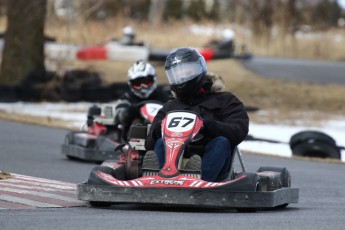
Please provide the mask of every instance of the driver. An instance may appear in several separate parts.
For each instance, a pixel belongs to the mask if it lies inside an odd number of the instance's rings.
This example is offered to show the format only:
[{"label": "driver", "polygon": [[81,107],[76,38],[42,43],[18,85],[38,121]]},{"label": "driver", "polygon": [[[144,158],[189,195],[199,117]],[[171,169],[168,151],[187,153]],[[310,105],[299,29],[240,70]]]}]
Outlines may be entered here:
[{"label": "driver", "polygon": [[200,115],[204,122],[203,133],[204,138],[188,146],[185,151],[192,155],[185,165],[185,169],[200,170],[201,166],[202,179],[211,182],[224,180],[229,174],[231,163],[232,155],[234,148],[244,140],[248,133],[249,119],[245,108],[243,104],[234,94],[225,91],[225,86],[220,76],[213,74],[207,73],[205,59],[195,49],[187,48],[179,48],[168,55],[165,65],[165,72],[175,99],[166,103],[157,114],[153,122],[145,143],[146,150],[154,150],[154,152],[148,151],[146,155],[156,153],[160,168],[164,166],[165,156],[163,142],[161,136],[161,124],[167,112],[174,110],[182,110],[193,111]]},{"label": "driver", "polygon": [[[128,83],[130,91],[126,93],[116,101],[116,113],[114,122],[116,126],[120,126],[123,131],[124,137],[123,137],[126,141],[126,135],[132,123],[135,119],[140,118],[139,108],[134,105],[146,101],[151,100],[158,101],[164,103],[170,99],[171,99],[171,95],[165,92],[161,88],[157,88],[157,76],[154,67],[150,64],[142,60],[136,62],[129,68],[128,73]],[[91,126],[93,121],[93,117],[88,117],[88,126]]]}]

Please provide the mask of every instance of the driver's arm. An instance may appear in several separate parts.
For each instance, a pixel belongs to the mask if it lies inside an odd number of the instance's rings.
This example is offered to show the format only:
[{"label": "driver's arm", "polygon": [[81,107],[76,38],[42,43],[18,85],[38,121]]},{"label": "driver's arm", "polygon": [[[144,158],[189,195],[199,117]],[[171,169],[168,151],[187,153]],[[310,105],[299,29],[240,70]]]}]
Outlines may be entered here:
[{"label": "driver's arm", "polygon": [[153,150],[155,144],[158,138],[159,139],[161,136],[161,124],[166,114],[161,108],[156,115],[153,121],[145,142],[145,146],[146,150]]}]

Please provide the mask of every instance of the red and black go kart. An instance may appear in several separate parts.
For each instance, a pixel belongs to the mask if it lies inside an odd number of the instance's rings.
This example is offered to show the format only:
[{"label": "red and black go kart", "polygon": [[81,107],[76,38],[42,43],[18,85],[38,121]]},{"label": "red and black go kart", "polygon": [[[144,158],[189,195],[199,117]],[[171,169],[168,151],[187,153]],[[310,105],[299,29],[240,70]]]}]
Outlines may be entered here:
[{"label": "red and black go kart", "polygon": [[166,154],[166,160],[162,169],[157,169],[157,164],[149,163],[152,167],[145,166],[150,159],[144,158],[145,150],[143,145],[146,132],[146,126],[132,126],[131,140],[122,148],[123,152],[119,161],[105,161],[100,166],[96,166],[90,173],[88,181],[77,186],[78,199],[87,201],[93,206],[99,207],[112,205],[118,203],[176,205],[181,206],[219,208],[234,208],[240,211],[255,211],[259,209],[285,208],[290,203],[297,203],[299,198],[299,188],[291,188],[291,178],[289,172],[286,168],[270,167],[260,167],[256,173],[246,172],[242,159],[240,151],[235,149],[243,172],[235,172],[233,162],[230,175],[225,180],[217,182],[210,182],[202,180],[200,170],[190,170],[184,169],[184,147],[193,140],[199,139],[202,135],[198,134],[204,122],[199,118],[197,114],[185,111],[175,111],[167,114],[162,123],[162,131]]},{"label": "red and black go kart", "polygon": [[[114,149],[122,143],[124,143],[123,139],[124,131],[121,126],[117,126],[114,124],[114,120],[116,112],[116,104],[105,104],[101,107],[94,106],[89,108],[88,115],[94,118],[92,125],[85,130],[79,131],[72,131],[66,134],[65,141],[61,147],[61,151],[67,158],[95,162],[102,162],[109,159],[118,160],[120,155],[120,151],[114,151]],[[131,123],[133,124],[147,124],[152,122],[155,115],[162,106],[162,102],[152,101],[144,101],[133,106],[139,108],[140,116]]]}]

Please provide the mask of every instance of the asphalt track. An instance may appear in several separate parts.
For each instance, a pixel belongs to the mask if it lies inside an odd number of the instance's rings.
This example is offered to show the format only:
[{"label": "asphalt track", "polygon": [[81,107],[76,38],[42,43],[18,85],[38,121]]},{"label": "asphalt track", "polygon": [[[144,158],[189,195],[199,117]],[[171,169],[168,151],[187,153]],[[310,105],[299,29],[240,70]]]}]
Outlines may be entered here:
[{"label": "asphalt track", "polygon": [[293,59],[286,58],[266,57],[258,57],[254,56],[253,58],[243,60],[242,63],[244,67],[264,77],[272,79],[278,79],[286,81],[301,82],[307,83],[322,84],[336,84],[345,85],[345,62],[314,61]]},{"label": "asphalt track", "polygon": [[[105,209],[99,209],[87,207],[76,207],[62,208],[46,207],[27,209],[0,209],[0,229],[4,230],[31,229],[71,229],[75,230],[100,229],[165,229],[169,230],[184,229],[239,229],[312,229],[344,229],[345,199],[344,193],[345,189],[345,164],[282,158],[248,154],[243,154],[248,171],[255,171],[261,166],[286,166],[292,174],[292,186],[300,188],[300,203],[292,204],[285,209],[277,211],[259,211],[255,213],[238,213],[232,210],[196,209],[184,208],[149,206],[120,205]],[[16,174],[48,179],[46,187],[51,186],[50,180],[67,182],[66,185],[84,182],[95,164],[78,161],[67,160],[60,152],[60,144],[62,143],[67,130],[50,128],[0,121],[0,169]],[[2,187],[0,185],[0,195],[3,194]]]}]

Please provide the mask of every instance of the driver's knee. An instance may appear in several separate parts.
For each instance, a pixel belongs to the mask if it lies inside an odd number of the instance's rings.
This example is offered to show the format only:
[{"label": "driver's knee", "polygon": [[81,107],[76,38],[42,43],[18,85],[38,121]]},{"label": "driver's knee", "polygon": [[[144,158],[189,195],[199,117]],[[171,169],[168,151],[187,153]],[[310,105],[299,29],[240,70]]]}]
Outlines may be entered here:
[{"label": "driver's knee", "polygon": [[154,152],[156,153],[159,163],[160,168],[162,168],[164,166],[165,158],[165,153],[163,140],[162,138],[158,138],[156,142],[154,148]]}]

